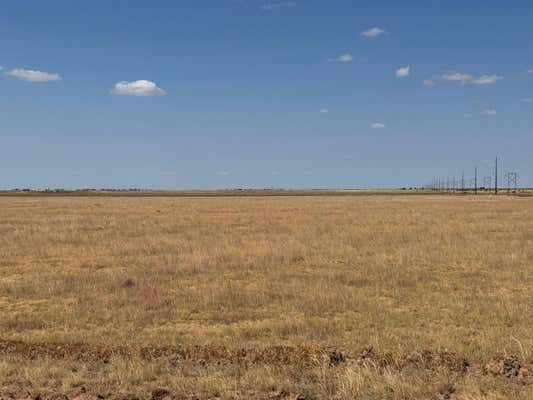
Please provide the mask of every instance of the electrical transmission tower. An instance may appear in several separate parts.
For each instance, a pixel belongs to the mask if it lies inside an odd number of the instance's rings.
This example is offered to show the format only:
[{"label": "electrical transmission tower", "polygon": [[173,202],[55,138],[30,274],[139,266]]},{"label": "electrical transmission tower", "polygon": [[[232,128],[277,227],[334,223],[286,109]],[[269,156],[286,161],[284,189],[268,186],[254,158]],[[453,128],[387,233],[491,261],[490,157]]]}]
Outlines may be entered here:
[{"label": "electrical transmission tower", "polygon": [[505,178],[507,179],[507,193],[510,193],[512,187],[516,193],[517,189],[518,179],[519,177],[517,173],[515,172],[507,172],[509,173],[505,174]]},{"label": "electrical transmission tower", "polygon": [[491,188],[492,184],[492,177],[490,176],[485,176],[483,179],[483,185],[485,189],[486,190]]},{"label": "electrical transmission tower", "polygon": [[475,169],[474,182],[474,193],[477,194],[478,188],[478,169],[476,165]]},{"label": "electrical transmission tower", "polygon": [[496,157],[495,162],[495,185],[494,187],[495,191],[495,195],[499,194],[498,193],[498,157]]},{"label": "electrical transmission tower", "polygon": [[475,184],[476,186],[475,178],[471,178],[469,181],[469,186],[472,191],[475,191]]}]

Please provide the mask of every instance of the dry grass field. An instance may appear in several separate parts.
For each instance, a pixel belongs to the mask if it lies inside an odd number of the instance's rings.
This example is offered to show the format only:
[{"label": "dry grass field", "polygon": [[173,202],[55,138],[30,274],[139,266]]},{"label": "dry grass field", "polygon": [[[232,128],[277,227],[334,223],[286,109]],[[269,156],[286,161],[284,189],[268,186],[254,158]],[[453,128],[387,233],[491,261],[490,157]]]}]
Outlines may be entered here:
[{"label": "dry grass field", "polygon": [[533,399],[533,199],[502,196],[359,196],[190,198],[0,197],[0,398],[62,398],[166,399],[447,399],[470,400],[493,399]]}]

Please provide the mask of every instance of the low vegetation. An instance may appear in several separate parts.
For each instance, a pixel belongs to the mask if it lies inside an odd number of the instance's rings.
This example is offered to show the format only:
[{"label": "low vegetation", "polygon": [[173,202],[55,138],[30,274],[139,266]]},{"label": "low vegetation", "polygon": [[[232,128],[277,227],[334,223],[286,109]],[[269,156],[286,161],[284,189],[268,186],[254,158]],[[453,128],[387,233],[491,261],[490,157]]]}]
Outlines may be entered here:
[{"label": "low vegetation", "polygon": [[92,197],[0,197],[0,398],[55,397],[59,395],[85,399],[99,395],[111,398],[336,399],[533,399],[533,200],[527,197],[450,195],[410,196],[353,196],[162,198]]}]

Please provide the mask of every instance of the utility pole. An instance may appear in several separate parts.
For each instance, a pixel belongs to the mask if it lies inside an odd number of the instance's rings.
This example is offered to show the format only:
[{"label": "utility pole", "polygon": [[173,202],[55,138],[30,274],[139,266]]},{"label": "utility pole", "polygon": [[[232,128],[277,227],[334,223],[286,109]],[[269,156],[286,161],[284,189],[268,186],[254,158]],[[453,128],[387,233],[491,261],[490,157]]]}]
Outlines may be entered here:
[{"label": "utility pole", "polygon": [[464,194],[465,190],[465,182],[464,171],[462,172],[461,185],[461,190]]}]

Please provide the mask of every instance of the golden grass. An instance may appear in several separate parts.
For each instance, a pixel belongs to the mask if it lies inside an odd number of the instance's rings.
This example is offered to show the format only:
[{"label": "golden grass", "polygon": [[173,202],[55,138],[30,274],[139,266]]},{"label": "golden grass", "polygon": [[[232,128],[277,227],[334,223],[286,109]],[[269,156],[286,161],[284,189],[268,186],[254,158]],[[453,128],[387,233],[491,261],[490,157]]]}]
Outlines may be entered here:
[{"label": "golden grass", "polygon": [[[487,375],[475,366],[468,375],[445,368],[403,368],[347,362],[331,367],[326,354],[335,348],[354,358],[370,344],[377,354],[390,354],[399,358],[425,351],[459,354],[478,367],[499,355],[517,354],[525,367],[533,356],[533,199],[501,196],[359,196],[355,197],[139,198],[0,198],[0,340],[31,344],[82,344],[88,348],[131,349],[104,360],[81,360],[38,353],[32,357],[14,353],[0,355],[0,385],[23,384],[43,392],[58,391],[66,393],[81,385],[110,394],[123,393],[146,396],[156,387],[165,387],[177,395],[262,397],[301,394],[306,398],[373,398],[410,399],[454,396],[459,399],[533,398],[530,381]],[[217,352],[268,351],[281,347],[308,351],[310,361],[237,361],[217,354],[216,361],[193,358],[175,363],[164,357],[141,358],[139,348],[160,350],[166,348],[218,348]]]}]

